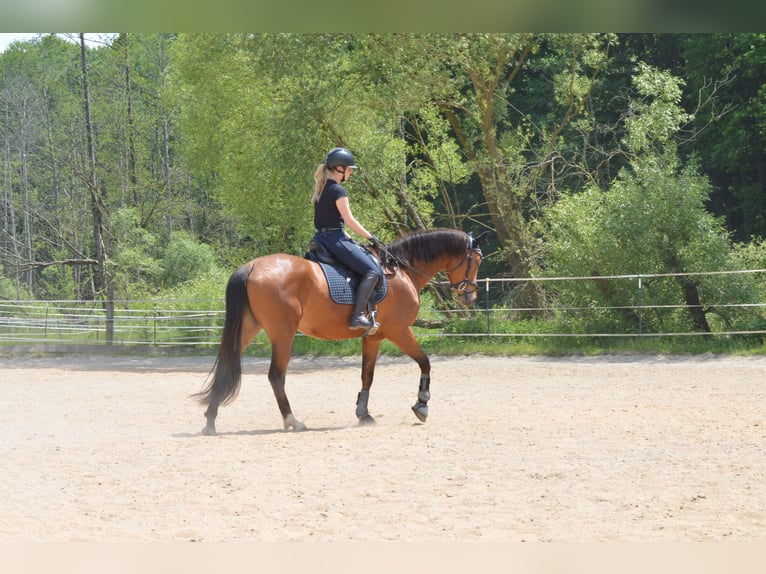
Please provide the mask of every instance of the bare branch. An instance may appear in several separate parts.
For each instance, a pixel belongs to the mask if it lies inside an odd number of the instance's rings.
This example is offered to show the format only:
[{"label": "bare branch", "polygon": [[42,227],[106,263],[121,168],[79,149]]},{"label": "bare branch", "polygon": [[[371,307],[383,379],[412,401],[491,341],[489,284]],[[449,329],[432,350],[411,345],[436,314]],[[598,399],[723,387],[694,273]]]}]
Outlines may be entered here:
[{"label": "bare branch", "polygon": [[49,267],[63,265],[86,265],[93,266],[98,265],[98,261],[86,258],[84,259],[69,259],[50,261],[39,262],[37,261],[29,261],[23,262],[18,265],[18,269],[21,271],[28,271],[34,269],[43,269]]},{"label": "bare branch", "polygon": [[738,107],[731,102],[725,103],[722,107],[718,108],[719,99],[717,95],[721,88],[732,82],[736,77],[734,74],[728,73],[723,78],[714,81],[705,77],[703,85],[698,91],[697,103],[694,109],[691,113],[692,118],[697,118],[701,111],[709,108],[710,115],[707,121],[701,126],[691,129],[685,130],[689,135],[678,141],[679,145],[683,145],[696,140],[699,135],[711,125],[717,122],[726,115]]}]

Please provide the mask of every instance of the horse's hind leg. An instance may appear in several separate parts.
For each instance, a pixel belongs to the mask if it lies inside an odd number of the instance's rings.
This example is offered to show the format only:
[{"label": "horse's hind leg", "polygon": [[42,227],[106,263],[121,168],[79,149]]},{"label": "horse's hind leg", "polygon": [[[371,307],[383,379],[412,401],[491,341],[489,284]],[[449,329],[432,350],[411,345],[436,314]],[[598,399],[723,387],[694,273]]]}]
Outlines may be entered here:
[{"label": "horse's hind leg", "polygon": [[[258,333],[261,328],[248,307],[242,313],[242,323],[240,328],[239,343],[240,347],[235,354],[222,343],[214,369],[213,375],[214,387],[221,387],[223,391],[210,393],[210,401],[205,412],[206,424],[202,431],[202,435],[213,435],[217,434],[215,423],[221,403],[226,402],[228,394],[227,389],[234,388],[238,389],[241,383],[241,356]],[[230,396],[236,396],[236,390]]]},{"label": "horse's hind leg", "polygon": [[294,335],[271,340],[272,346],[272,357],[268,377],[271,384],[274,395],[283,418],[284,426],[286,430],[292,428],[296,431],[302,431],[306,429],[305,425],[300,421],[296,419],[292,413],[289,401],[286,394],[285,387],[286,370],[290,360]]}]

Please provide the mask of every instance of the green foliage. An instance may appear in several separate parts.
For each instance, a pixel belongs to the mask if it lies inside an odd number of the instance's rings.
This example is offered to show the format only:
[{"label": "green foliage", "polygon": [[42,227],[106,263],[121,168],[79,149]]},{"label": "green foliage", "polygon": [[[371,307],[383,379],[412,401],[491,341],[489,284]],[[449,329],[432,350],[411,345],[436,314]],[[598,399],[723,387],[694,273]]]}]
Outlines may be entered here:
[{"label": "green foliage", "polygon": [[[766,270],[766,240],[760,238],[746,244],[739,243],[734,245],[733,249],[729,256],[730,260],[729,266],[734,269],[751,270]],[[746,302],[755,304],[766,302],[766,273],[757,273],[742,279],[751,287],[748,300]],[[766,312],[761,311],[761,315],[766,316]]]},{"label": "green foliage", "polygon": [[[309,86],[321,86],[325,78],[311,72],[311,65],[324,59],[319,45],[314,45],[309,37],[229,34],[183,36],[175,84],[181,106],[181,126],[187,146],[185,152],[200,177],[213,176],[208,179],[214,186],[213,190],[227,211],[236,216],[241,236],[249,239],[253,255],[277,251],[294,252],[305,245],[312,232],[310,202],[314,169],[323,157],[322,145],[318,145],[315,135],[317,114],[301,83],[303,75]],[[307,51],[304,65],[297,54],[305,47]],[[323,98],[317,92],[317,105]]]},{"label": "green foliage", "polygon": [[[698,272],[732,269],[731,245],[721,222],[706,212],[705,205],[711,187],[693,165],[679,170],[672,160],[664,157],[635,163],[635,171],[624,170],[606,193],[593,188],[583,193],[562,199],[547,215],[548,275],[577,277]],[[635,279],[599,279],[556,284],[556,294],[565,305],[625,307],[622,313],[612,311],[615,330],[634,328],[639,319],[647,330],[686,330],[693,328],[686,314],[660,309],[643,309],[640,319],[635,309],[641,306],[685,304],[682,284],[678,277],[644,278],[640,292]],[[714,308],[729,301],[749,301],[754,294],[752,278],[736,276],[704,276],[693,278],[703,303]],[[732,311],[720,311],[723,322],[730,324],[738,313]]]},{"label": "green foliage", "polygon": [[225,289],[231,272],[216,266],[212,266],[204,272],[201,272],[185,282],[177,284],[163,291],[163,297],[169,300],[175,299],[189,301],[195,300],[200,301],[217,301],[223,304],[225,295]]},{"label": "green foliage", "polygon": [[[117,298],[221,297],[227,269],[255,256],[278,251],[302,254],[312,231],[310,198],[314,171],[329,147],[343,145],[353,150],[362,169],[347,183],[356,217],[386,241],[409,229],[437,226],[493,229],[482,274],[525,277],[539,272],[577,276],[763,268],[764,189],[764,34],[242,34],[183,34],[125,33],[114,36],[109,46],[87,49],[95,139],[97,186],[105,201],[106,250]],[[0,56],[0,174],[0,261],[5,269],[0,295],[98,300],[93,288],[95,250],[88,170],[89,141],[85,138],[79,45],[51,34],[14,46]],[[653,305],[679,305],[695,290],[714,331],[761,323],[761,308],[729,308],[727,302],[766,300],[760,275],[693,277],[686,285],[676,277],[646,279],[639,293],[636,279],[547,283],[528,298],[521,288],[498,298],[541,309],[541,317],[511,316],[503,330],[635,333],[640,319],[643,329],[670,330],[698,327],[687,309],[649,309]],[[428,291],[423,297],[423,318],[443,320],[440,300]],[[715,212],[724,213],[740,244],[733,245]],[[483,329],[482,317],[451,329]],[[545,308],[550,303],[579,310],[555,313]]]},{"label": "green foliage", "polygon": [[215,254],[210,246],[196,241],[190,234],[183,232],[175,232],[168,244],[161,262],[162,271],[161,276],[164,286],[173,287],[212,272],[216,269],[216,258]]},{"label": "green foliage", "polygon": [[686,78],[689,89],[686,96],[687,107],[695,106],[699,100],[711,102],[696,115],[695,127],[700,133],[690,143],[688,153],[695,153],[703,159],[702,167],[716,185],[711,208],[726,217],[728,225],[739,241],[766,235],[766,196],[764,192],[766,152],[766,78],[763,65],[766,60],[766,33],[717,33],[684,35],[681,39],[682,64],[676,73]]},{"label": "green foliage", "polygon": [[628,116],[625,121],[627,133],[625,140],[628,150],[634,153],[648,152],[653,145],[671,142],[682,126],[692,118],[679,106],[683,93],[682,88],[685,82],[668,72],[658,70],[644,63],[639,63],[633,78],[634,85],[638,98],[631,102]]},{"label": "green foliage", "polygon": [[[732,269],[732,245],[721,221],[710,215],[705,208],[712,190],[709,181],[700,173],[697,160],[681,168],[671,137],[688,117],[680,108],[680,82],[670,75],[647,66],[639,66],[634,85],[641,98],[626,121],[626,139],[629,149],[642,155],[633,157],[629,168],[623,168],[605,192],[593,185],[582,193],[564,198],[547,212],[544,234],[548,249],[546,259],[549,275],[602,278],[556,285],[556,295],[567,306],[618,307],[604,314],[614,325],[608,332],[628,332],[632,329],[664,331],[716,328],[721,331],[746,318],[750,312],[725,308],[726,301],[749,301],[754,294],[752,278],[740,276],[688,276],[679,274]],[[609,276],[669,274],[665,277],[643,278],[638,289],[637,280],[613,279]],[[687,304],[688,315],[679,307]]]},{"label": "green foliage", "polygon": [[2,265],[0,265],[0,299],[11,300],[26,300],[31,299],[31,296],[22,285],[18,285],[10,278],[5,275]]},{"label": "green foliage", "polygon": [[146,291],[156,287],[162,276],[161,262],[156,258],[160,250],[160,243],[157,237],[141,226],[139,209],[126,207],[113,212],[111,219],[111,228],[114,245],[114,252],[113,259],[116,265],[115,280],[117,284],[117,291],[123,298],[134,297],[141,297]]}]

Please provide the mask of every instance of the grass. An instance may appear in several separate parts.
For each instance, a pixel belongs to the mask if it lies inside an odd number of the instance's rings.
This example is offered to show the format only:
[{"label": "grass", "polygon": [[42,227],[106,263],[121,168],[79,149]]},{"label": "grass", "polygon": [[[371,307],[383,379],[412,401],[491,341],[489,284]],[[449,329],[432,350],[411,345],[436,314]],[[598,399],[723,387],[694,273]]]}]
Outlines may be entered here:
[{"label": "grass", "polygon": [[[711,355],[766,356],[766,343],[743,337],[653,337],[609,338],[569,337],[479,337],[458,336],[454,337],[423,337],[418,340],[426,355],[459,356],[479,355],[492,356],[547,356],[551,357],[574,356],[603,356],[625,354],[669,355]],[[191,346],[115,345],[114,346],[79,344],[24,345],[0,343],[0,355],[44,356],[48,354],[90,352],[96,347],[99,353],[106,353],[114,355],[179,356],[212,355],[217,352],[217,345]],[[296,338],[293,348],[293,356],[311,357],[330,356],[360,356],[362,343],[360,339],[337,341],[324,341],[301,336]],[[244,356],[259,357],[269,357],[271,353],[270,343],[264,335],[259,335],[246,351]],[[382,341],[380,354],[386,356],[403,356],[402,352],[389,341]]]},{"label": "grass", "polygon": [[[766,355],[766,338],[763,334],[731,335],[701,335],[697,334],[664,336],[602,336],[577,334],[595,328],[573,322],[564,323],[542,320],[516,321],[494,321],[489,336],[486,331],[488,326],[484,317],[468,320],[459,320],[447,323],[442,334],[432,329],[414,328],[424,352],[430,355],[468,355],[477,354],[497,356],[593,356],[630,353],[688,355],[717,354]],[[185,345],[173,330],[162,325],[157,330],[157,340],[146,335],[139,345],[133,333],[133,343],[116,341],[110,352],[166,355],[201,354],[209,355],[217,352],[217,330],[210,331],[207,342],[195,344],[193,338]],[[41,340],[39,335],[24,343],[22,339],[11,339],[4,331],[0,342],[0,354],[34,352],[54,352],[57,347],[75,348],[79,345],[103,348],[103,333],[49,334],[50,340]],[[306,357],[319,356],[355,356],[361,353],[362,339],[327,341],[298,336],[294,342],[293,355]],[[271,353],[271,345],[262,331],[246,351],[247,356],[269,357]],[[380,352],[384,355],[401,356],[401,351],[389,341],[383,341]],[[764,329],[764,324],[759,323],[748,327],[755,331]],[[204,318],[204,328],[211,329],[211,319]],[[608,331],[597,326],[599,332]]]},{"label": "grass", "polygon": [[[566,337],[540,336],[533,337],[473,336],[420,336],[419,341],[424,351],[430,355],[466,355],[479,354],[493,356],[593,356],[628,353],[682,355],[727,354],[760,356],[766,354],[766,344],[763,339],[752,336],[683,336],[661,337],[592,337],[582,336]],[[329,341],[318,340],[307,337],[297,337],[294,344],[293,356],[353,356],[361,353],[361,340]],[[269,356],[271,351],[268,340],[264,335],[260,335],[245,353],[254,356]],[[383,341],[380,351],[382,355],[401,356],[402,352],[389,341]]]}]

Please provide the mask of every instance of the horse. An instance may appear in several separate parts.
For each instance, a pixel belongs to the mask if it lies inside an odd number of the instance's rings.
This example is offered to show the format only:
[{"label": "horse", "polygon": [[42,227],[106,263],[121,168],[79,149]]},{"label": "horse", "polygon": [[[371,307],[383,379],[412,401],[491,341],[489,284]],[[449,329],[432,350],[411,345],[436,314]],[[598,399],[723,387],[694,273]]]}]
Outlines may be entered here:
[{"label": "horse", "polygon": [[331,299],[327,283],[319,264],[306,258],[282,253],[261,256],[246,263],[233,272],[228,281],[225,294],[225,318],[217,356],[203,389],[192,397],[206,407],[203,435],[215,435],[219,406],[231,403],[237,396],[241,383],[241,355],[262,328],[271,342],[271,359],[268,376],[286,430],[302,431],[307,427],[294,416],[285,389],[286,373],[295,336],[298,332],[317,339],[338,340],[362,337],[362,388],[357,397],[356,414],[360,424],[375,423],[368,410],[368,401],[380,344],[386,338],[418,364],[421,372],[417,400],[412,409],[419,421],[426,422],[430,395],[430,361],[419,345],[411,328],[417,317],[420,305],[420,292],[436,273],[445,272],[459,304],[469,307],[476,299],[478,269],[482,259],[481,245],[488,231],[474,238],[472,234],[450,229],[435,229],[405,234],[382,248],[378,254],[384,265],[388,287],[387,293],[377,306],[377,319],[380,325],[373,334],[349,329],[348,324],[352,305],[337,304]]}]

